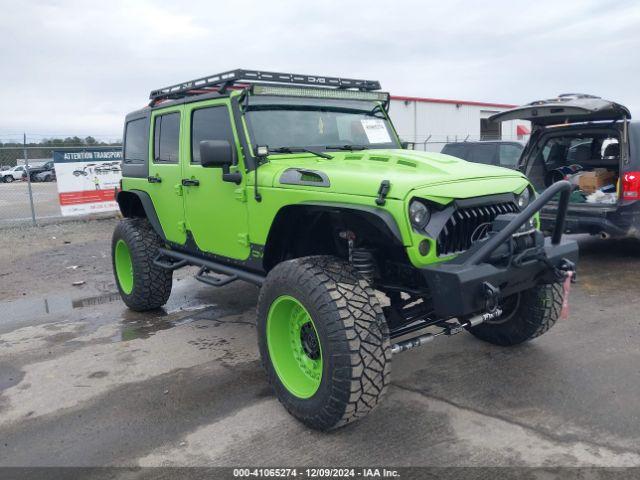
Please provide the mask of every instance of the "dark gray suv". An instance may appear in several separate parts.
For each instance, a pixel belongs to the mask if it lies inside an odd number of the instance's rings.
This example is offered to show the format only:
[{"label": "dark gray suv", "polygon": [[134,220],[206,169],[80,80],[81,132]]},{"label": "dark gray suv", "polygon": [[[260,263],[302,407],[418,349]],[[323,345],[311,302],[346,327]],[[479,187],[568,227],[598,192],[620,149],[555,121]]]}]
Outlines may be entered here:
[{"label": "dark gray suv", "polygon": [[[554,99],[538,101],[494,115],[491,119],[495,121],[528,120],[532,123],[532,133],[517,167],[526,174],[539,193],[558,180],[568,180],[575,185],[567,215],[566,233],[587,233],[609,237],[640,236],[640,123],[632,123],[630,111],[623,105],[594,96],[581,94],[566,94]],[[550,202],[541,212],[543,230],[551,230],[557,209],[557,203]]]}]

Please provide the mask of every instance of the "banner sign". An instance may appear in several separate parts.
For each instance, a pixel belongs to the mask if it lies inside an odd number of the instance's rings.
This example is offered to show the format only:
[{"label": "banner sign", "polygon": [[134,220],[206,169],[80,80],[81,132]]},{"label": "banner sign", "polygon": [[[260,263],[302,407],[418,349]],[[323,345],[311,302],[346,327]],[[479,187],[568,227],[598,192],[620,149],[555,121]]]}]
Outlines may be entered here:
[{"label": "banner sign", "polygon": [[118,148],[110,149],[88,149],[80,151],[73,151],[57,150],[53,154],[61,212],[63,216],[115,211],[119,210],[115,199],[115,192],[120,188],[121,172],[122,150]]}]

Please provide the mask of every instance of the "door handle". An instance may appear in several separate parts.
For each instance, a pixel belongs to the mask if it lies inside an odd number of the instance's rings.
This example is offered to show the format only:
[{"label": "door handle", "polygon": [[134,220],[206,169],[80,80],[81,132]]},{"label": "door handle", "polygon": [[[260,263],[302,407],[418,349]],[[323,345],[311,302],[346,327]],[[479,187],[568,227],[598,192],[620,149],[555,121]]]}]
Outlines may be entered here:
[{"label": "door handle", "polygon": [[182,182],[181,182],[183,186],[199,186],[200,184],[199,180],[195,179],[182,179]]},{"label": "door handle", "polygon": [[148,176],[147,179],[149,183],[161,183],[162,181],[160,177],[154,176]]}]

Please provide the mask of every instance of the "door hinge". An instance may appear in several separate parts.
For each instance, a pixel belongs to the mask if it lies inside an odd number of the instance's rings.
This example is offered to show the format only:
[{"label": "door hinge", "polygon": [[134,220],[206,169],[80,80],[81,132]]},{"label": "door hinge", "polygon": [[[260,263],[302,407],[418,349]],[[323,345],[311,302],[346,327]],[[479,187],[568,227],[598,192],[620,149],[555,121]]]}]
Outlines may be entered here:
[{"label": "door hinge", "polygon": [[249,246],[249,235],[246,233],[242,233],[238,234],[238,243],[239,243],[244,246]]},{"label": "door hinge", "polygon": [[174,186],[175,191],[178,196],[182,196],[183,194],[183,188],[182,184],[179,183]]},{"label": "door hinge", "polygon": [[236,188],[234,192],[236,200],[237,200],[244,203],[247,201],[247,196],[245,188],[241,187],[242,188]]},{"label": "door hinge", "polygon": [[179,221],[178,224],[178,228],[180,232],[185,233],[186,231],[186,225],[185,221]]}]

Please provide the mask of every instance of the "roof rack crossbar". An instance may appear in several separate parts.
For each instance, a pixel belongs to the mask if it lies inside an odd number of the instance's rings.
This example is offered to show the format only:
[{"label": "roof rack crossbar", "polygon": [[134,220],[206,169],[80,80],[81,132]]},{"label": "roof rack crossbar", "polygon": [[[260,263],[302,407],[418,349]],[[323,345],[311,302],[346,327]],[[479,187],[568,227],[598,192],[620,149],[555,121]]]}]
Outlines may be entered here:
[{"label": "roof rack crossbar", "polygon": [[194,90],[200,90],[211,87],[220,86],[223,91],[230,86],[236,83],[274,83],[294,85],[312,85],[318,87],[331,87],[339,89],[356,89],[362,91],[372,91],[381,89],[379,81],[308,75],[237,69],[188,81],[151,91],[149,98],[154,102],[163,99],[173,99],[185,97]]}]

